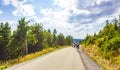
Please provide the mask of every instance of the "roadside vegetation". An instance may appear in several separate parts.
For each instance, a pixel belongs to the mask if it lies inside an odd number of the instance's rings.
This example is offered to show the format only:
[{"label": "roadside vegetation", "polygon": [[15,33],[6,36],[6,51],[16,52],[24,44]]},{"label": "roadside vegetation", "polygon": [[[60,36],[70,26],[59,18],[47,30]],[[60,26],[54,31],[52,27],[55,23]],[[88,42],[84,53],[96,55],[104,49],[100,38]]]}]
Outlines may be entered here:
[{"label": "roadside vegetation", "polygon": [[73,37],[69,35],[65,37],[64,35],[60,33],[58,34],[56,29],[55,29],[52,31],[48,29],[48,30],[43,29],[43,26],[39,23],[33,23],[33,25],[27,25],[31,22],[30,21],[26,21],[25,18],[21,18],[18,22],[17,29],[12,32],[8,22],[4,23],[0,23],[0,68],[5,68],[14,64],[19,63],[24,61],[29,60],[40,55],[53,51],[56,49],[61,48],[60,46],[71,45]]},{"label": "roadside vegetation", "polygon": [[107,19],[105,27],[97,34],[92,35],[94,36],[87,35],[87,36],[84,41],[81,42],[83,46],[83,50],[88,53],[88,55],[101,65],[104,69],[105,70],[120,70],[120,15],[118,19],[116,18],[111,22],[110,23]]}]

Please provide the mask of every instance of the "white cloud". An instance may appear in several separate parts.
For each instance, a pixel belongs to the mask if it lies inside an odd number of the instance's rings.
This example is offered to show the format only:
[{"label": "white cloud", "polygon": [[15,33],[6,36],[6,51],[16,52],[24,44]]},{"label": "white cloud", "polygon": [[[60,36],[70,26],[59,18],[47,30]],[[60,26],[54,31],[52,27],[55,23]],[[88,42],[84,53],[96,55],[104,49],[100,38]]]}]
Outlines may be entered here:
[{"label": "white cloud", "polygon": [[69,10],[65,9],[63,10],[54,12],[53,15],[53,19],[54,19],[59,22],[62,21],[67,21],[70,16],[72,15]]},{"label": "white cloud", "polygon": [[31,16],[31,17],[26,18],[26,20],[31,22],[32,23],[36,23],[34,22],[41,23],[40,18],[39,18],[35,16]]},{"label": "white cloud", "polygon": [[86,34],[93,35],[95,34],[93,33],[98,33],[101,28],[102,27],[98,27],[101,25],[96,23],[93,23],[89,24],[81,24],[81,26],[75,30],[78,31],[75,33],[79,32],[79,34],[78,39],[79,37],[83,39],[84,38],[88,35]]},{"label": "white cloud", "polygon": [[[79,0],[54,0],[55,5],[57,5],[62,8],[69,10],[72,10],[74,14],[84,14],[88,15],[92,13],[91,12],[87,10],[83,9],[79,9],[78,7],[79,3],[78,5]],[[81,2],[81,4],[82,4],[82,3]],[[85,5],[84,4],[84,6],[85,6]]]},{"label": "white cloud", "polygon": [[113,0],[94,0],[91,5],[94,6],[95,4],[99,5],[103,2],[111,1]]},{"label": "white cloud", "polygon": [[115,17],[100,17],[102,18],[98,18],[96,21],[97,24],[100,24],[105,23],[106,20],[111,20]]},{"label": "white cloud", "polygon": [[118,17],[120,14],[120,8],[118,8],[116,12],[113,14],[112,13],[113,18]]},{"label": "white cloud", "polygon": [[102,3],[102,2],[106,2],[111,0],[96,0],[96,4],[98,4],[98,5]]},{"label": "white cloud", "polygon": [[53,0],[55,5],[57,5],[63,8],[72,9],[77,7],[77,4],[78,0]]},{"label": "white cloud", "polygon": [[81,18],[83,19],[78,20],[79,22],[83,24],[83,23],[87,23],[92,21],[94,19],[90,18],[83,18],[85,19]]},{"label": "white cloud", "polygon": [[80,10],[75,9],[73,13],[78,15],[79,14],[84,14],[88,15],[92,13],[91,12],[87,10],[78,9]]},{"label": "white cloud", "polygon": [[11,20],[6,21],[10,24],[17,24],[17,22],[12,20]]},{"label": "white cloud", "polygon": [[[62,16],[59,16],[58,13],[54,13],[56,14],[53,14],[53,18],[52,18],[49,16],[44,17],[38,20],[43,24],[45,25],[43,26],[47,29],[52,29],[56,28],[59,32],[62,32],[63,30],[63,32],[69,29],[70,27],[71,29],[71,25],[68,23],[67,23],[65,19],[62,19]],[[60,13],[60,12],[59,11],[59,13]],[[57,17],[57,15],[58,15],[58,16]],[[64,18],[64,17],[63,16],[63,18]]]},{"label": "white cloud", "polygon": [[91,11],[92,14],[98,14],[102,12],[104,10],[98,7],[95,8],[92,8]]},{"label": "white cloud", "polygon": [[27,4],[25,3],[29,1],[27,0],[2,0],[2,4],[5,5],[11,5],[15,7],[17,9],[15,10],[11,13],[15,16],[34,16],[35,14],[35,12],[33,6],[29,4]]},{"label": "white cloud", "polygon": [[0,14],[2,14],[3,13],[0,9]]},{"label": "white cloud", "polygon": [[18,7],[18,5],[20,5],[24,4],[27,0],[2,0],[4,6],[5,5],[9,5],[10,4],[14,6],[14,7]]},{"label": "white cloud", "polygon": [[[47,8],[45,9],[41,9],[41,14],[45,15],[43,16],[49,18],[57,22],[61,22],[62,21],[66,22],[71,15],[72,15],[69,10],[65,9],[57,11],[51,9],[51,8]],[[45,17],[45,19],[46,19],[46,18]]]},{"label": "white cloud", "polygon": [[35,14],[35,12],[33,6],[29,4],[25,5],[22,5],[18,7],[17,8],[14,12],[13,10],[13,15],[18,16],[16,15],[29,16],[34,16]]},{"label": "white cloud", "polygon": [[0,21],[1,22],[6,23],[7,21],[10,25],[14,24],[17,24],[17,21],[11,20],[7,20],[3,21]]},{"label": "white cloud", "polygon": [[41,9],[40,12],[45,16],[47,16],[51,14],[52,13],[52,9],[51,8],[47,8],[45,9]]}]

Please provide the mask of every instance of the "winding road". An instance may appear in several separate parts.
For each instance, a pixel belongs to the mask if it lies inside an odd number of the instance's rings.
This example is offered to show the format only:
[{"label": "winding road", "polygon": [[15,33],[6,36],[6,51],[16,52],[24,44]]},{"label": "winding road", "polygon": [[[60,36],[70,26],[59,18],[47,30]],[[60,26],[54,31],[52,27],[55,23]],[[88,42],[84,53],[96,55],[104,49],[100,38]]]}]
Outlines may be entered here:
[{"label": "winding road", "polygon": [[[78,53],[78,52],[75,48],[69,47],[68,48],[64,48],[60,50],[44,55],[29,61],[25,62],[19,64],[6,69],[7,70],[86,70],[90,68],[86,68],[85,63],[82,62],[84,61],[82,61],[80,53]],[[101,70],[102,69],[97,69],[97,70]],[[89,57],[84,57],[87,58]],[[97,67],[99,68],[99,66]]]}]

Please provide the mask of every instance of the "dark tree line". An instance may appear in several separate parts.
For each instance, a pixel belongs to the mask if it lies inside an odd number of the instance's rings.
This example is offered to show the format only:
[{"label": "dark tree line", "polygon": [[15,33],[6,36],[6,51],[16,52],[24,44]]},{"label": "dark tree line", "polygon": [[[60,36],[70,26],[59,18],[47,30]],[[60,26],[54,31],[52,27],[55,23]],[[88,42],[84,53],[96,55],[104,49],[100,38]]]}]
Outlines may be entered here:
[{"label": "dark tree line", "polygon": [[0,59],[1,61],[6,60],[13,59],[18,57],[23,56],[30,53],[35,53],[35,52],[43,50],[44,48],[53,47],[68,45],[71,45],[72,41],[73,38],[70,35],[65,37],[64,35],[60,33],[61,34],[57,34],[57,33],[56,29],[53,30],[53,34],[50,30],[44,30],[42,25],[39,23],[34,23],[34,25],[28,26],[29,22],[30,21],[26,21],[25,18],[21,18],[18,22],[17,28],[16,30],[12,32],[11,29],[11,28],[8,23],[9,22],[4,23],[0,23]]}]

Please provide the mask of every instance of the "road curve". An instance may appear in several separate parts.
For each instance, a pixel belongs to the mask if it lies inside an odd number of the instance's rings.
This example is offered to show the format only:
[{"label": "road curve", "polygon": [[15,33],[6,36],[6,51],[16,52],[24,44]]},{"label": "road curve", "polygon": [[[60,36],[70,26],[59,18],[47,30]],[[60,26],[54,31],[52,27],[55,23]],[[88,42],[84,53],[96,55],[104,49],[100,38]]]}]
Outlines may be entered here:
[{"label": "road curve", "polygon": [[65,48],[51,53],[41,57],[39,57],[35,59],[22,63],[19,64],[6,69],[7,70],[85,70],[85,69],[79,54],[76,50],[75,48],[69,47],[67,48]]}]

